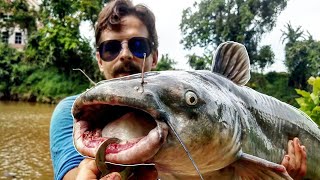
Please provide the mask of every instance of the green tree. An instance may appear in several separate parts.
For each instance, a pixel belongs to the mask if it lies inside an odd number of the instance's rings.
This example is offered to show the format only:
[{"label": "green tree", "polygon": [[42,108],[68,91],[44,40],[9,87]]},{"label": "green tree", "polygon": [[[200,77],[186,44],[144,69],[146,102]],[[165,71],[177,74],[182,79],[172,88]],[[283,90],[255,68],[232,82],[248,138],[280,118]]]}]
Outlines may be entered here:
[{"label": "green tree", "polygon": [[[263,0],[214,0],[216,1],[208,0],[202,0],[201,2],[197,3],[183,11],[182,21],[180,26],[183,36],[182,43],[186,49],[191,49],[196,46],[211,50],[222,42],[229,41],[236,41],[245,45],[249,53],[251,60],[251,64],[259,68],[263,68],[273,62],[272,56],[261,58],[265,53],[266,48],[260,53],[259,45],[262,34],[271,31],[275,24],[278,15],[287,6],[287,0],[271,0],[267,1]],[[272,53],[266,53],[269,55]]]},{"label": "green tree", "polygon": [[304,38],[304,31],[300,28],[303,28],[300,26],[296,28],[293,27],[290,22],[285,25],[286,31],[282,30],[281,29],[282,33],[282,36],[281,36],[283,40],[282,41],[283,44],[287,39],[287,41],[286,45],[289,46],[293,44],[299,40],[299,39]]},{"label": "green tree", "polygon": [[310,77],[308,80],[308,84],[312,86],[312,92],[308,92],[304,90],[296,89],[296,92],[302,97],[296,98],[296,100],[300,107],[300,109],[310,116],[319,126],[320,124],[320,77]]},{"label": "green tree", "polygon": [[156,70],[157,71],[172,70],[176,69],[174,67],[174,66],[176,63],[176,61],[172,60],[174,59],[169,58],[168,54],[164,54],[166,55],[162,55],[157,65]]},{"label": "green tree", "polygon": [[90,44],[90,40],[82,38],[80,34],[80,22],[88,20],[93,24],[97,17],[92,14],[98,14],[103,5],[103,1],[97,1],[79,0],[75,1],[67,0],[44,0],[41,6],[41,20],[45,26],[35,33],[29,38],[28,45],[26,49],[26,59],[30,62],[35,62],[39,64],[43,67],[48,67],[55,66],[59,71],[59,73],[63,73],[68,76],[78,74],[77,76],[83,76],[78,72],[74,72],[73,68],[79,68],[83,70],[88,74],[95,79],[99,79],[99,74],[96,67],[96,62],[94,56],[94,51]]},{"label": "green tree", "polygon": [[[40,12],[40,20],[43,24],[43,27],[29,37],[27,46],[25,52],[25,60],[31,64],[37,64],[40,69],[46,69],[51,72],[46,72],[36,71],[36,73],[27,77],[29,83],[33,83],[34,87],[30,90],[38,97],[43,97],[47,96],[54,99],[71,94],[78,93],[89,87],[90,83],[82,73],[72,70],[78,68],[83,70],[87,75],[96,81],[102,80],[102,77],[98,70],[96,61],[94,55],[94,50],[90,44],[90,40],[81,37],[80,32],[80,25],[82,21],[90,21],[92,25],[96,22],[97,15],[103,6],[103,1],[97,1],[79,0],[75,1],[69,0],[44,0],[41,5]],[[24,88],[17,88],[16,90],[21,93]],[[66,86],[66,81],[74,83]],[[29,86],[25,82],[22,86]],[[48,77],[53,76],[52,79]]]},{"label": "green tree", "polygon": [[0,28],[4,28],[10,30],[18,25],[21,29],[26,30],[27,34],[29,35],[37,29],[37,24],[38,14],[36,10],[32,7],[29,7],[27,2],[25,1],[27,0],[17,0],[8,2],[7,0],[0,0],[0,12],[3,14],[9,15],[10,18],[6,18],[6,20],[4,21],[0,21]]},{"label": "green tree", "polygon": [[104,4],[110,1],[111,0],[99,0],[101,1],[96,0],[92,1],[93,0],[83,0],[79,1],[79,9],[81,13],[80,13],[82,18],[80,19],[85,20],[86,20],[90,22],[92,27],[95,28],[94,26],[97,20],[99,12],[100,12]]},{"label": "green tree", "polygon": [[[69,0],[43,0],[37,15],[34,17],[34,21],[28,20],[29,16],[33,16],[30,10],[32,10],[28,5],[25,0],[18,0],[8,4],[7,1],[0,0],[0,12],[9,12],[14,15],[10,20],[5,22],[6,27],[10,28],[9,25],[13,26],[18,24],[22,29],[26,28],[29,34],[27,45],[23,53],[19,53],[9,47],[3,48],[1,44],[0,57],[0,65],[6,68],[0,71],[1,77],[0,96],[11,96],[13,99],[49,102],[54,102],[68,95],[78,93],[89,87],[90,83],[84,75],[77,71],[72,70],[76,68],[80,68],[87,74],[96,81],[101,80],[102,77],[98,70],[94,56],[94,50],[90,44],[90,40],[82,38],[79,29],[81,22],[86,21],[90,21],[94,26],[98,14],[106,0],[102,1],[97,1],[79,0],[75,1]],[[29,22],[30,27],[34,27],[36,21],[43,26],[39,29],[35,30],[26,26]]]},{"label": "green tree", "polygon": [[[55,0],[43,0],[42,2],[41,9],[42,19],[45,21],[50,21],[52,18],[60,21],[63,22],[68,19],[65,18],[68,17],[72,17],[77,19],[80,21],[89,21],[94,29],[95,22],[97,21],[98,15],[101,10],[102,9],[104,4],[110,1],[111,0]],[[48,17],[52,17],[50,19],[46,18]]]},{"label": "green tree", "polygon": [[255,66],[256,68],[261,70],[262,73],[265,68],[266,67],[272,65],[274,62],[274,58],[275,56],[272,50],[270,45],[265,45],[261,47],[258,55],[257,56],[257,60]]},{"label": "green tree", "polygon": [[289,80],[289,86],[302,89],[307,89],[307,78],[311,76],[316,76],[320,74],[320,42],[313,39],[313,38],[309,33],[308,38],[305,38],[305,34],[303,30],[301,30],[301,25],[297,28],[292,27],[292,26],[289,22],[286,27],[287,28],[283,33],[283,42],[287,42],[285,46],[285,64],[287,68],[290,75]]},{"label": "green tree", "polygon": [[188,62],[190,66],[196,70],[200,70],[204,69],[209,70],[211,68],[212,60],[212,56],[211,54],[207,55],[209,54],[204,54],[203,56],[199,56],[195,54],[191,54],[193,55],[187,55],[188,59]]},{"label": "green tree", "polygon": [[297,107],[298,105],[294,99],[298,97],[296,93],[294,88],[290,87],[287,86],[288,82],[289,76],[287,73],[281,72],[282,73],[276,72],[268,72],[267,74],[263,74],[255,72],[251,72],[251,78],[247,85],[248,86],[260,92],[274,97],[282,101]]},{"label": "green tree", "polygon": [[8,99],[11,93],[11,88],[14,83],[15,85],[15,82],[16,78],[20,78],[17,76],[13,76],[13,72],[21,60],[22,56],[22,53],[16,50],[9,47],[5,44],[0,42],[0,91],[0,98],[4,98]]}]

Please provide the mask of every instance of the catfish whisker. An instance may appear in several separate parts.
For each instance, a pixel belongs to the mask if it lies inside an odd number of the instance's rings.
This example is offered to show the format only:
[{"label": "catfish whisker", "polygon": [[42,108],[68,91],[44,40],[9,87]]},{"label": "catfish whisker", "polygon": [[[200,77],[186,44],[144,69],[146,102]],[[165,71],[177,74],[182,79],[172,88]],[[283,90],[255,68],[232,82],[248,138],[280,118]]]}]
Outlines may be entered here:
[{"label": "catfish whisker", "polygon": [[77,70],[83,73],[83,75],[85,75],[90,82],[91,83],[94,85],[96,85],[96,83],[87,75],[86,75],[84,71],[78,68],[72,70]]},{"label": "catfish whisker", "polygon": [[180,143],[188,156],[197,172],[198,173],[201,180],[204,180],[203,176],[202,176],[200,171],[194,160],[191,155],[189,151],[185,145],[175,129],[174,128],[172,124],[168,121],[166,121],[166,122],[174,133]]}]

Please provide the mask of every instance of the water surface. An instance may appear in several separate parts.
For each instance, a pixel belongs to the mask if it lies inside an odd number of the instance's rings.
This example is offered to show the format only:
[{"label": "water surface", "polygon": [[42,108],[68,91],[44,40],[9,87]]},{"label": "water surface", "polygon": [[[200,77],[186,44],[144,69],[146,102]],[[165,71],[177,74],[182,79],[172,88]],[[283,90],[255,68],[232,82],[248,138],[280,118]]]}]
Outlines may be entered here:
[{"label": "water surface", "polygon": [[51,115],[55,106],[53,105],[33,103],[17,102],[8,102],[0,101],[0,133],[1,131],[0,140],[0,179],[53,179],[52,165],[51,163],[49,147],[49,127]]}]

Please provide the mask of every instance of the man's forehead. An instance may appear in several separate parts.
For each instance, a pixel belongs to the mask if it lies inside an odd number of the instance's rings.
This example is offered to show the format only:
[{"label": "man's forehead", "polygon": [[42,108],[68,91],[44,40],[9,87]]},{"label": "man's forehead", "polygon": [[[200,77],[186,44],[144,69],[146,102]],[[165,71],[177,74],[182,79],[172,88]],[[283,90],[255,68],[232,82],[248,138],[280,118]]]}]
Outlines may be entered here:
[{"label": "man's forehead", "polygon": [[101,38],[100,38],[102,42],[106,40],[117,39],[121,40],[122,39],[129,39],[132,37],[148,37],[148,31],[145,25],[141,20],[134,16],[126,16],[121,19],[120,28],[118,29],[113,30],[111,29],[105,29],[101,34]]}]

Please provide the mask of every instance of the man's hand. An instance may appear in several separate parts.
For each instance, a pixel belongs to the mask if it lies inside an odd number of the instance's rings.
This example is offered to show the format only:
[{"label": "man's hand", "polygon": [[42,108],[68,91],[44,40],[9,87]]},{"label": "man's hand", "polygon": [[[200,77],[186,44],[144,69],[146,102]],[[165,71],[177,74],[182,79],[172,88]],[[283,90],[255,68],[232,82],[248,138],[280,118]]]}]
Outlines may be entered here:
[{"label": "man's hand", "polygon": [[[85,159],[79,164],[78,168],[78,172],[76,178],[76,180],[94,180],[99,179],[100,172],[97,167],[95,161],[96,160],[89,159]],[[121,177],[119,173],[115,172],[113,173],[111,173],[101,178],[101,180],[121,180]]]},{"label": "man's hand", "polygon": [[288,154],[286,155],[285,156],[281,164],[286,168],[289,175],[295,180],[300,180],[306,175],[307,167],[307,159],[306,150],[305,146],[300,145],[300,142],[298,138],[294,138],[293,140],[289,140],[288,145]]}]

